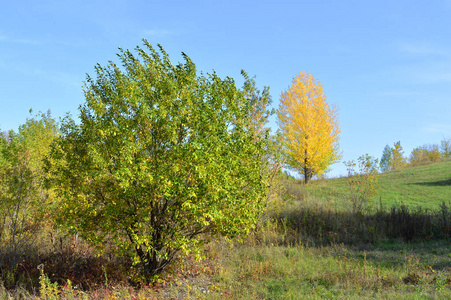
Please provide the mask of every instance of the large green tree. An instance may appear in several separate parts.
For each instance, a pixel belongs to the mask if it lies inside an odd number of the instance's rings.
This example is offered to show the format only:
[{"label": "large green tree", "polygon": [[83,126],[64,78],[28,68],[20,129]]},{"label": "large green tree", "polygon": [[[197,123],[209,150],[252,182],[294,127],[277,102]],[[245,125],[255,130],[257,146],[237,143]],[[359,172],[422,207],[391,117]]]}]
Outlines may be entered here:
[{"label": "large green tree", "polygon": [[173,66],[162,46],[157,51],[145,40],[145,48],[136,47],[137,56],[128,50],[119,50],[120,67],[111,61],[107,67],[96,65],[96,79],[88,76],[84,89],[86,101],[80,108],[80,124],[68,118],[62,123],[62,137],[53,145],[52,162],[47,166],[54,177],[57,191],[62,200],[60,221],[81,234],[87,240],[101,247],[112,240],[120,251],[132,255],[143,268],[145,276],[149,279],[163,270],[179,253],[185,254],[198,248],[205,234],[223,234],[231,237],[249,231],[256,223],[268,190],[266,148],[269,131],[261,129],[269,97],[253,97],[252,92],[253,82],[248,79],[242,90],[236,88],[234,80],[230,78],[221,79],[215,74],[197,75],[194,63],[183,53],[184,62]]}]

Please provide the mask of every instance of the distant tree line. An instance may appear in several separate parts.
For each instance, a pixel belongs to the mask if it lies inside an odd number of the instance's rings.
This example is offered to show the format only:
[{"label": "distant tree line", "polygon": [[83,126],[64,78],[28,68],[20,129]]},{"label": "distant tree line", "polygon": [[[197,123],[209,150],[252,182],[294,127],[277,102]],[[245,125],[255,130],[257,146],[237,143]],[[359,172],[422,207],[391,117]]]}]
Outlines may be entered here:
[{"label": "distant tree line", "polygon": [[440,144],[427,144],[414,148],[408,157],[404,157],[404,152],[402,147],[400,141],[396,142],[393,147],[386,145],[383,151],[380,163],[380,170],[383,172],[401,169],[405,167],[423,165],[448,160],[451,158],[451,138],[444,138]]}]

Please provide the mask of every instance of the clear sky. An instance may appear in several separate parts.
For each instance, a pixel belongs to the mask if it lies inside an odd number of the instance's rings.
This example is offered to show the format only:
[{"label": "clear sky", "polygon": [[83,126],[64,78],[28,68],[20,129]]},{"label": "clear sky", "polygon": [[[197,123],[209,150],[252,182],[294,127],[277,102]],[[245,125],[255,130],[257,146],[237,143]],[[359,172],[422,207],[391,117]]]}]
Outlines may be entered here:
[{"label": "clear sky", "polygon": [[[414,147],[429,143],[439,143],[442,139],[451,137],[451,0],[440,0],[314,1],[225,1],[221,0],[189,1],[124,1],[108,0],[68,1],[0,0],[0,130],[14,130],[27,119],[31,107],[34,112],[51,110],[53,117],[61,117],[70,111],[74,117],[78,117],[78,106],[84,102],[82,86],[87,74],[94,75],[94,64],[106,65],[110,59],[117,62],[118,47],[133,49],[145,38],[153,45],[160,43],[171,56],[174,63],[180,61],[182,51],[189,55],[200,70],[206,72],[214,70],[221,76],[231,76],[241,85],[240,69],[245,69],[251,76],[255,75],[259,87],[270,86],[274,108],[278,107],[280,93],[288,88],[293,77],[301,71],[308,71],[322,83],[329,102],[337,105],[340,110],[341,139],[340,144],[344,160],[354,159],[365,153],[380,158],[385,145],[400,141],[407,156]],[[342,162],[332,166],[331,176],[345,175],[346,170]],[[274,120],[271,127],[277,128]]]}]

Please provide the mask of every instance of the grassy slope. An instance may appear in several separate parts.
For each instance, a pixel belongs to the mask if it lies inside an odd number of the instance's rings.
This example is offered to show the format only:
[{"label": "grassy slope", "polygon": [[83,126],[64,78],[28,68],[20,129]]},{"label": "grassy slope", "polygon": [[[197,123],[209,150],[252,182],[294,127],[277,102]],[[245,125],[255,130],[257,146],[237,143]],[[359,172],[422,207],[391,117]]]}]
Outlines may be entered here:
[{"label": "grassy slope", "polygon": [[[451,200],[451,161],[437,163],[423,166],[405,168],[405,169],[383,173],[378,175],[378,182],[380,187],[377,195],[373,197],[373,201],[378,202],[380,198],[383,204],[390,205],[402,203],[409,206],[421,206],[426,208],[435,209],[443,202],[449,203]],[[308,196],[327,201],[334,200],[338,202],[346,197],[347,187],[347,178],[332,179],[315,181],[306,188]]]}]

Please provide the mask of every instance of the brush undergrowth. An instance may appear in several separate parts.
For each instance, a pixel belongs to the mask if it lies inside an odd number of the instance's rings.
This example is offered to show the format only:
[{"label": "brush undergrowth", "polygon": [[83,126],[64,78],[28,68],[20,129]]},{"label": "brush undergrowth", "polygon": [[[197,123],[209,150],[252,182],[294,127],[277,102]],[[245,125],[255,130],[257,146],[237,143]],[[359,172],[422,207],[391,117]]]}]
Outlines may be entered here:
[{"label": "brush undergrowth", "polygon": [[342,243],[325,243],[299,233],[287,223],[268,222],[240,242],[218,238],[204,246],[205,257],[199,262],[192,257],[175,265],[158,279],[153,286],[140,286],[125,282],[113,281],[114,276],[105,269],[99,284],[77,285],[71,280],[59,280],[44,265],[40,266],[37,289],[31,290],[19,284],[15,289],[0,288],[0,299],[323,299],[368,299],[379,298],[410,299],[414,298],[443,299],[451,297],[451,261],[450,242],[446,240],[435,240],[407,243],[400,240],[390,240],[380,241],[378,245],[361,243],[348,244]]}]

